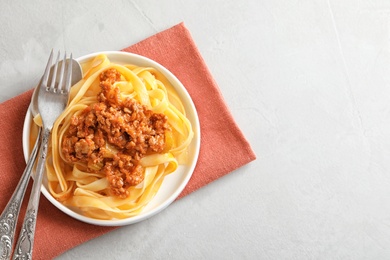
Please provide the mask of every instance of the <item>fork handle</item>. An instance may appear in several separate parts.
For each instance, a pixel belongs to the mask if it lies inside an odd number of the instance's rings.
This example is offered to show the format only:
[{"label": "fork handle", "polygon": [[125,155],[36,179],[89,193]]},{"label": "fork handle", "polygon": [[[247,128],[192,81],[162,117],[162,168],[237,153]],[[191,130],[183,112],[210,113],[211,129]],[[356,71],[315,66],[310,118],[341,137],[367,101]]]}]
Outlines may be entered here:
[{"label": "fork handle", "polygon": [[14,239],[15,230],[20,209],[24,196],[27,187],[30,179],[31,173],[36,157],[38,149],[40,145],[40,139],[41,129],[39,129],[38,136],[31,154],[26,165],[26,167],[18,184],[15,190],[5,208],[0,216],[0,259],[3,260],[10,259],[12,251],[12,247]]},{"label": "fork handle", "polygon": [[37,218],[41,187],[42,183],[42,179],[44,171],[48,148],[48,143],[50,135],[50,129],[44,129],[42,134],[41,141],[40,151],[38,159],[37,166],[32,189],[23,223],[15,249],[13,259],[32,259],[32,254],[34,242],[34,237]]}]

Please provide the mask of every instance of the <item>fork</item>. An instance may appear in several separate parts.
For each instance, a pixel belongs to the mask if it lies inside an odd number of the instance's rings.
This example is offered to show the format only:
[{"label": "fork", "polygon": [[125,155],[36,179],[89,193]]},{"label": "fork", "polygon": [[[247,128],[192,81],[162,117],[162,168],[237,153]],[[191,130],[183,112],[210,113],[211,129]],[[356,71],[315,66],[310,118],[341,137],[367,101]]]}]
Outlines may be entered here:
[{"label": "fork", "polygon": [[[72,62],[64,62],[59,66],[60,51],[58,53],[51,79],[49,77],[53,56],[53,50],[52,50],[41,82],[39,86],[38,101],[38,108],[43,124],[42,129],[40,150],[32,189],[23,223],[15,249],[13,259],[32,259],[32,255],[37,217],[42,181],[48,149],[48,144],[51,130],[56,120],[64,110],[67,104],[69,96],[69,91],[71,86],[72,68]],[[55,82],[57,77],[59,77],[58,83]],[[66,52],[63,60],[66,61]],[[72,60],[72,54],[70,54],[70,60]]]}]

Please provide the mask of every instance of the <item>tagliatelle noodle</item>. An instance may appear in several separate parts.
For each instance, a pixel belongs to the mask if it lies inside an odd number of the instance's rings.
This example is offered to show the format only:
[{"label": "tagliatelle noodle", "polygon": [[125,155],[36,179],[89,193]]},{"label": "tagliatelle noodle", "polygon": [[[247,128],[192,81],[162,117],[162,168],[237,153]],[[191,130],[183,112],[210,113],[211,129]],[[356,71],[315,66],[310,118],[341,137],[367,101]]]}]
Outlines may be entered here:
[{"label": "tagliatelle noodle", "polygon": [[[187,148],[193,137],[191,122],[186,118],[184,107],[174,89],[165,76],[154,68],[140,67],[133,65],[123,65],[112,63],[105,54],[101,54],[82,65],[84,73],[83,79],[72,87],[68,106],[56,121],[51,133],[50,151],[47,161],[46,168],[49,192],[59,201],[86,216],[99,219],[127,218],[139,214],[158,191],[166,175],[174,172],[180,163],[185,163]],[[163,153],[154,153],[145,155],[140,161],[144,175],[144,180],[136,186],[129,186],[129,196],[125,198],[120,198],[103,191],[109,190],[109,183],[104,173],[97,171],[89,171],[86,163],[78,162],[71,164],[65,160],[61,147],[64,136],[71,123],[72,116],[78,115],[90,105],[98,102],[97,97],[101,90],[99,84],[99,75],[109,69],[116,69],[121,75],[121,80],[113,84],[119,88],[121,97],[134,99],[155,113],[161,113],[167,115],[168,121],[173,133],[165,136],[166,148]],[[35,124],[40,125],[40,119],[38,115],[34,120]],[[113,149],[108,148],[108,153],[114,153]]]}]

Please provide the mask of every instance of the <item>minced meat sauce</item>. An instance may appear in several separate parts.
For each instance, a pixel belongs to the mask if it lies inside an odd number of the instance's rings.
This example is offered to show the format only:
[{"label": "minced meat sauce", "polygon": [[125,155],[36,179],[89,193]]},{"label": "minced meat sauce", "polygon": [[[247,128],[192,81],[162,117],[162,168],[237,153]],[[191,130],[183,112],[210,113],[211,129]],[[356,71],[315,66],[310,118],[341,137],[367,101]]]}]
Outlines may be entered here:
[{"label": "minced meat sauce", "polygon": [[121,76],[117,70],[110,69],[100,74],[100,83],[101,91],[98,95],[98,102],[87,107],[78,115],[72,117],[71,123],[62,143],[62,152],[68,162],[82,162],[88,164],[88,170],[92,172],[103,171],[109,182],[112,194],[121,198],[125,198],[130,195],[127,189],[140,183],[144,180],[143,170],[138,161],[147,153],[161,153],[165,147],[165,131],[171,131],[165,115],[152,112],[135,100],[130,98],[122,99],[118,88],[113,86],[114,82],[119,81]]}]

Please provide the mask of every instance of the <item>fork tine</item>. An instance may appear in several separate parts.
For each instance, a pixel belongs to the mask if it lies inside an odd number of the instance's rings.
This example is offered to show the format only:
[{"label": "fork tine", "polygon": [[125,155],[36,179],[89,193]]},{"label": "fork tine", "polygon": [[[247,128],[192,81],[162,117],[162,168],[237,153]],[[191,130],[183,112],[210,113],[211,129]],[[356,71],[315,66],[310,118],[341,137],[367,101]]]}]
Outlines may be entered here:
[{"label": "fork tine", "polygon": [[60,55],[60,51],[58,51],[57,58],[55,63],[54,66],[51,80],[50,91],[56,92],[55,91],[55,87],[56,79],[58,71],[57,72],[59,60]]},{"label": "fork tine", "polygon": [[65,69],[67,64],[66,59],[66,53],[65,51],[64,57],[61,63],[60,73],[59,74],[60,80],[59,78],[57,90],[61,92],[62,94],[63,92],[63,84]]},{"label": "fork tine", "polygon": [[62,90],[64,94],[65,93],[69,93],[70,87],[71,87],[72,77],[72,63],[73,65],[72,58],[72,52],[70,55],[69,62],[66,62],[67,66],[67,73],[66,75],[64,89]]},{"label": "fork tine", "polygon": [[41,85],[46,86],[47,86],[47,83],[49,78],[51,65],[52,65],[53,51],[53,49],[52,49],[50,54],[49,59],[46,66],[43,77]]}]

